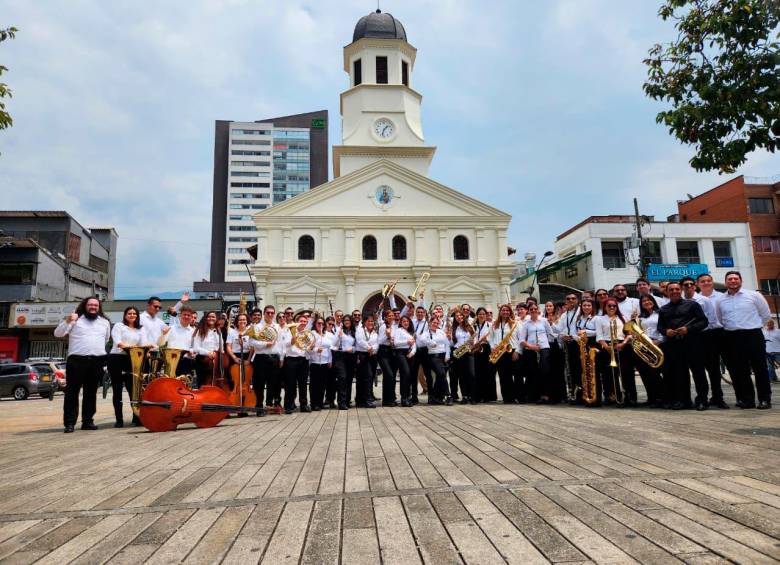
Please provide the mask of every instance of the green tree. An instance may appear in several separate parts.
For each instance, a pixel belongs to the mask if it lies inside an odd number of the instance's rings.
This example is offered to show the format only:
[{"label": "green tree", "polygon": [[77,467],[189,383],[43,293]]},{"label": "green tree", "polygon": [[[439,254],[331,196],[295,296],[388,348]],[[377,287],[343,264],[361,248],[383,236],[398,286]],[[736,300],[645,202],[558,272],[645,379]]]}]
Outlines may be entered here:
[{"label": "green tree", "polygon": [[698,171],[718,170],[722,173],[732,173],[746,161],[748,152],[763,149],[773,152],[780,147],[780,53],[777,30],[780,19],[780,0],[665,0],[658,13],[663,21],[672,20],[678,33],[676,40],[664,45],[657,44],[651,48],[644,62],[648,68],[648,78],[643,87],[649,98],[670,102],[671,108],[657,114],[656,121],[668,127],[671,134],[684,143],[694,146],[696,153],[690,160],[691,166]]},{"label": "green tree", "polygon": [[[10,98],[13,92],[9,89],[7,84],[0,82],[0,130],[10,127],[13,123],[12,117],[10,115],[6,110],[5,102],[2,100],[5,98]],[[10,27],[5,29],[0,29],[0,42],[14,38],[18,28]],[[4,66],[0,64],[0,77],[5,71],[9,70]]]}]

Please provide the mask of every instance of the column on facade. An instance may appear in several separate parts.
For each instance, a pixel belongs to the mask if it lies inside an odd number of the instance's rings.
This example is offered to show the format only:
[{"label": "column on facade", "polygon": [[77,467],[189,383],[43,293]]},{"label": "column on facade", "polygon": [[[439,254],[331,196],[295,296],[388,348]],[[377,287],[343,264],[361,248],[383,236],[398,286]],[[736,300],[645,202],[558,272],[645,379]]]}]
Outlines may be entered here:
[{"label": "column on facade", "polygon": [[448,264],[450,256],[449,249],[449,243],[448,230],[445,228],[438,228],[439,242],[439,254],[438,261],[436,264],[441,265]]},{"label": "column on facade", "polygon": [[354,254],[355,248],[355,230],[351,229],[346,229],[344,232],[344,265],[354,265],[357,263],[356,258]]},{"label": "column on facade", "polygon": [[496,232],[498,255],[498,263],[504,263],[508,262],[508,258],[506,256],[504,252],[507,247],[507,230],[503,229],[497,229]]},{"label": "column on facade", "polygon": [[420,265],[424,264],[426,255],[425,252],[426,232],[426,228],[414,227],[414,242],[413,251],[414,255],[413,260],[415,265]]},{"label": "column on facade", "polygon": [[[474,258],[477,265],[486,263],[487,252],[485,244],[485,232],[484,228],[480,226],[475,228],[475,233]],[[499,258],[501,255],[501,248],[499,248]]]},{"label": "column on facade", "polygon": [[320,245],[319,264],[327,264],[330,248],[329,249],[330,229],[319,229],[320,239]]},{"label": "column on facade", "polygon": [[282,229],[283,251],[282,262],[291,262],[293,259],[293,250],[292,235],[292,231],[290,227],[286,227]]}]

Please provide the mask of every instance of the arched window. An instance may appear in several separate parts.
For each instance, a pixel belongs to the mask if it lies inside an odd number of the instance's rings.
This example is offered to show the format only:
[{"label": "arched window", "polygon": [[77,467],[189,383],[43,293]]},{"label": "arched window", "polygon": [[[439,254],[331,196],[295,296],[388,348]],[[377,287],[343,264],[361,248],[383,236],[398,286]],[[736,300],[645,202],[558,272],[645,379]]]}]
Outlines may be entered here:
[{"label": "arched window", "polygon": [[454,258],[456,260],[469,260],[469,243],[467,238],[463,235],[459,235],[454,238],[453,242]]},{"label": "arched window", "polygon": [[392,256],[393,260],[407,260],[407,245],[405,237],[401,235],[395,235],[392,240]]},{"label": "arched window", "polygon": [[299,238],[298,243],[298,260],[314,260],[315,256],[315,243],[313,237],[308,235],[304,235]]},{"label": "arched window", "polygon": [[365,260],[377,260],[377,242],[375,236],[368,235],[363,237],[362,242],[362,258]]}]

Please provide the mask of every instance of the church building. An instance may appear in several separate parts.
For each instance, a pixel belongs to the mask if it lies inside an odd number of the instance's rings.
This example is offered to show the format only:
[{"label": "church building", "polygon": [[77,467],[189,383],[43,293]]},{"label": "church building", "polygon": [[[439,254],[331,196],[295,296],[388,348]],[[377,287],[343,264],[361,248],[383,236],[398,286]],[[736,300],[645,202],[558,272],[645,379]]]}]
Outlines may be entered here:
[{"label": "church building", "polygon": [[316,297],[318,311],[329,311],[329,302],[334,309],[373,311],[379,305],[382,286],[397,279],[398,301],[411,294],[423,272],[430,275],[425,292],[425,301],[453,305],[467,302],[475,305],[505,302],[514,266],[507,256],[507,231],[512,216],[431,179],[427,174],[437,148],[425,143],[421,115],[422,95],[414,89],[414,72],[417,50],[409,43],[402,23],[389,14],[377,11],[358,20],[351,43],[343,49],[344,70],[349,76],[348,88],[341,94],[342,144],[332,147],[334,180],[253,215],[258,232],[258,257],[252,268],[263,303],[299,309],[312,308]]}]

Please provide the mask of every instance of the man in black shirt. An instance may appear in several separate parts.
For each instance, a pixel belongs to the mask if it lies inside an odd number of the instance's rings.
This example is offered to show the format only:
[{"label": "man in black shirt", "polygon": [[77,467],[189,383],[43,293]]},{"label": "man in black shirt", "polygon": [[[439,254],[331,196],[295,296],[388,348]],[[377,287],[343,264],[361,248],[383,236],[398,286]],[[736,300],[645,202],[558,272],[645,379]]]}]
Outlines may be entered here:
[{"label": "man in black shirt", "polygon": [[695,406],[698,411],[707,409],[708,386],[699,339],[703,330],[708,326],[708,321],[701,307],[696,301],[683,299],[681,283],[672,282],[666,287],[670,302],[660,309],[657,330],[665,339],[662,348],[665,354],[664,377],[667,401],[672,409],[690,408],[692,405],[690,391],[690,371],[693,375],[696,392]]}]

